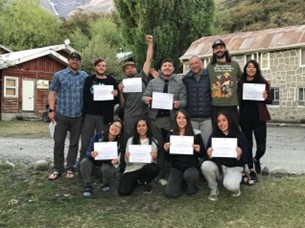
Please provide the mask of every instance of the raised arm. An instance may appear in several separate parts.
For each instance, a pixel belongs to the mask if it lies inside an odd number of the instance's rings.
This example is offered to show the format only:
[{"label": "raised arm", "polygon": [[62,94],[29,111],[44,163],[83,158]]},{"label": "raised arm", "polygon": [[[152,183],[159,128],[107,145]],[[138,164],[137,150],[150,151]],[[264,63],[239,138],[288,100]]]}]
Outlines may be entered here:
[{"label": "raised arm", "polygon": [[146,75],[147,76],[149,75],[150,71],[151,65],[153,54],[153,36],[151,35],[147,35],[146,37],[147,45],[147,49],[146,58],[145,62],[143,66],[143,71]]}]

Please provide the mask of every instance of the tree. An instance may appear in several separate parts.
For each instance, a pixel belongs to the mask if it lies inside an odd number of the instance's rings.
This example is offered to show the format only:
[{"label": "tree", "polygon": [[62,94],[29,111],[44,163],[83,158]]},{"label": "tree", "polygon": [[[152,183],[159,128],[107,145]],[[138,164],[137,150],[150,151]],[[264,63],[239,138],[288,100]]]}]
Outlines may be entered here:
[{"label": "tree", "polygon": [[138,63],[142,66],[145,60],[146,52],[146,45],[144,41],[146,34],[152,34],[155,40],[154,51],[154,61],[156,66],[160,66],[163,59],[169,57],[174,59],[176,68],[179,64],[179,58],[186,50],[193,41],[203,36],[211,35],[211,24],[213,19],[214,5],[214,0],[161,0],[157,1],[153,0],[140,1],[128,0],[114,0],[118,15],[119,22],[119,26],[123,40],[128,47],[132,50]]},{"label": "tree", "polygon": [[13,0],[6,4],[1,5],[0,12],[0,43],[8,47],[13,50],[21,50],[34,48],[63,43],[63,39],[61,33],[60,25],[60,21],[53,15],[47,11],[43,9],[38,5],[38,1],[34,0],[29,0],[25,1],[19,0]]}]

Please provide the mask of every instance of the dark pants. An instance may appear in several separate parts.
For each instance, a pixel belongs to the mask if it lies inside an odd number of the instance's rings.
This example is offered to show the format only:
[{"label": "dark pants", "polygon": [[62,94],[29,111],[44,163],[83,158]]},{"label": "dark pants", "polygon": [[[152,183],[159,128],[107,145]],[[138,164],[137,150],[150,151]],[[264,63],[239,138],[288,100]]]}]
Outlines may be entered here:
[{"label": "dark pants", "polygon": [[212,121],[212,125],[213,129],[217,129],[217,114],[222,111],[224,111],[228,112],[231,116],[233,120],[236,124],[238,127],[239,125],[239,116],[237,106],[216,106],[212,105],[211,114],[212,112],[212,118],[211,116]]},{"label": "dark pants", "polygon": [[158,176],[159,169],[157,165],[157,164],[152,163],[150,164],[146,164],[145,166],[138,170],[132,172],[128,172],[123,174],[119,183],[118,192],[119,195],[126,196],[132,194],[132,193],[138,182],[138,180],[144,180],[148,183],[149,183],[155,178]]},{"label": "dark pants", "polygon": [[183,171],[173,167],[171,167],[169,178],[164,192],[166,197],[171,198],[175,198],[181,195],[183,186],[183,180],[188,185],[190,184],[196,186],[199,178],[199,172],[198,168],[194,167],[187,168],[185,171]]},{"label": "dark pants", "polygon": [[103,120],[103,116],[86,114],[84,118],[81,134],[81,147],[79,161],[81,162],[83,158],[84,158],[89,145],[92,138],[95,134],[97,132],[101,132],[102,130],[106,130],[107,126],[104,124]]},{"label": "dark pants", "polygon": [[266,138],[267,136],[266,123],[265,121],[253,120],[249,118],[241,118],[240,125],[241,123],[241,128],[243,133],[247,139],[249,152],[248,165],[249,169],[253,169],[253,154],[252,150],[253,146],[253,137],[252,135],[254,134],[256,145],[257,151],[256,149],[255,159],[258,160],[265,154],[266,148]]},{"label": "dark pants", "polygon": [[73,118],[64,116],[57,112],[56,113],[56,125],[54,135],[54,170],[58,172],[64,172],[64,154],[65,140],[68,131],[69,133],[69,147],[67,157],[67,161],[66,170],[72,170],[76,162],[78,150],[80,133],[82,121],[82,117],[77,117]]}]

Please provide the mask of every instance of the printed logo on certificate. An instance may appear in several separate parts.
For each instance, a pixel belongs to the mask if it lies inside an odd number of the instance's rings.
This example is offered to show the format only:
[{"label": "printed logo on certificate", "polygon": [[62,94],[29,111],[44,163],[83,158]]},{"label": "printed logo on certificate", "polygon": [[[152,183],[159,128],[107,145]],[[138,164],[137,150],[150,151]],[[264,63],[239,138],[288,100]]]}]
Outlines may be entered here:
[{"label": "printed logo on certificate", "polygon": [[237,158],[237,154],[236,150],[237,144],[237,138],[212,138],[212,149],[213,147],[212,157],[220,157],[233,158]]},{"label": "printed logo on certificate", "polygon": [[172,110],[173,108],[173,101],[174,95],[169,93],[153,92],[152,95],[152,104],[151,108],[155,109],[159,109]]},{"label": "printed logo on certificate", "polygon": [[114,85],[93,85],[93,100],[95,101],[99,101],[114,100],[114,97],[112,93],[114,87],[112,86]]},{"label": "printed logo on certificate", "polygon": [[265,84],[257,83],[244,83],[243,86],[243,100],[263,101],[265,100],[263,96],[263,92],[267,89],[266,88]]},{"label": "printed logo on certificate", "polygon": [[126,93],[133,93],[142,92],[142,78],[140,78],[136,77],[138,78],[133,78],[123,79],[122,84],[123,82],[124,87],[123,92]]},{"label": "printed logo on certificate", "polygon": [[180,136],[172,135],[170,136],[170,140],[171,146],[170,144],[170,149],[169,153],[172,154],[189,155],[193,155],[194,151],[193,152],[194,137],[192,136]]},{"label": "printed logo on certificate", "polygon": [[129,161],[131,163],[151,163],[152,159],[150,153],[152,150],[152,146],[150,145],[129,145],[129,154],[130,152]]},{"label": "printed logo on certificate", "polygon": [[95,160],[110,160],[118,158],[118,154],[117,150],[118,150],[117,146],[117,142],[97,142],[95,143],[94,144],[94,151],[97,151],[98,153],[98,154],[95,158]]}]

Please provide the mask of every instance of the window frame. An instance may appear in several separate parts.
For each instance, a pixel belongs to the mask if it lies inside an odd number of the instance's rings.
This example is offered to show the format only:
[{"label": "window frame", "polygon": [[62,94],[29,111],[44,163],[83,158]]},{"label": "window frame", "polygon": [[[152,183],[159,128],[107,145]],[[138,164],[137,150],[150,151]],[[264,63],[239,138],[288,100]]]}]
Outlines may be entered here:
[{"label": "window frame", "polygon": [[[275,106],[280,104],[280,88],[278,87],[272,87],[270,88],[271,94],[272,98],[273,96],[273,101],[271,105]],[[275,91],[276,90],[278,90],[278,100],[275,92]]]},{"label": "window frame", "polygon": [[[19,94],[18,91],[19,93],[19,79],[18,77],[10,76],[4,76],[4,93],[3,93],[5,98],[18,98]],[[8,95],[7,93],[7,89],[15,89],[16,92],[15,95]],[[15,80],[15,86],[8,86],[7,84],[7,80]]]},{"label": "window frame", "polygon": [[[299,66],[301,67],[305,67],[305,48],[300,48],[299,51]],[[304,60],[302,57],[304,54]]]},{"label": "window frame", "polygon": [[[261,70],[269,70],[270,68],[270,52],[264,52],[260,53],[260,59],[259,57],[260,61],[260,66]],[[263,64],[263,57],[266,53],[267,55],[267,66],[266,68]]]},{"label": "window frame", "polygon": [[[305,106],[305,87],[298,87],[297,89],[296,96],[297,94],[297,99],[296,99],[298,103],[298,106],[303,106],[301,107]],[[302,91],[303,95],[302,94],[303,99],[301,101],[300,99],[300,90],[304,90]]]}]

